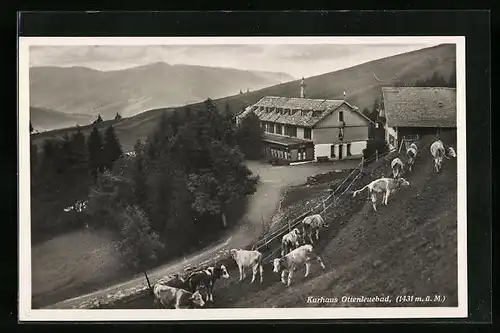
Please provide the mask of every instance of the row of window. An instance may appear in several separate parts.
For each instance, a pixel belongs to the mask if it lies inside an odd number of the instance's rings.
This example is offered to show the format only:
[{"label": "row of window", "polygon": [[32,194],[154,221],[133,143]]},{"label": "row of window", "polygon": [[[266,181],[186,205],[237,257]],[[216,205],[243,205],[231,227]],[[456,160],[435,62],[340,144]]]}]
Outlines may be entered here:
[{"label": "row of window", "polygon": [[[275,134],[284,135],[292,137],[297,137],[297,128],[296,126],[286,125],[271,123],[262,122],[261,125],[264,131],[268,133]],[[305,139],[311,139],[311,129],[309,128],[303,128],[303,134]]]},{"label": "row of window", "polygon": [[[331,156],[329,157],[333,158],[337,157],[335,153],[335,152],[339,150],[343,149],[343,145],[338,145],[338,150],[337,150],[336,145],[331,145]],[[349,143],[347,144],[346,145],[346,155],[348,156],[352,156],[351,151],[351,144]]]},{"label": "row of window", "polygon": [[[275,112],[281,115],[295,115],[299,111],[301,116],[307,116],[311,111],[307,110],[293,109],[289,109],[277,108],[267,107],[261,106],[260,109],[261,111],[265,111],[266,113]],[[312,115],[314,117],[320,117],[323,113],[323,111],[312,111]]]},{"label": "row of window", "polygon": [[[291,153],[279,149],[267,148],[270,155],[270,156],[283,159],[291,160]],[[298,152],[297,156],[297,160],[301,161],[302,160],[306,160],[307,156],[306,151],[305,149],[299,149]]]}]

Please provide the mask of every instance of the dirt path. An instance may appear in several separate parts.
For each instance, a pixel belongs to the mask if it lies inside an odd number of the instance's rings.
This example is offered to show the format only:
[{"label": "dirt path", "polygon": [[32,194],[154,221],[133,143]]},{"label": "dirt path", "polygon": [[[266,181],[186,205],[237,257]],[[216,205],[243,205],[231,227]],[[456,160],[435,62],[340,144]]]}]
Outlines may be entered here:
[{"label": "dirt path", "polygon": [[[278,206],[283,190],[287,187],[305,182],[308,176],[341,168],[347,168],[355,166],[359,161],[344,161],[334,164],[309,164],[293,166],[272,167],[258,162],[248,162],[248,166],[254,174],[258,174],[261,180],[254,195],[250,197],[247,211],[244,216],[240,227],[234,230],[220,241],[185,258],[167,263],[147,273],[153,279],[184,270],[188,266],[194,267],[216,258],[229,249],[234,248],[244,247],[252,243],[261,235],[264,225],[262,221],[270,221]],[[80,303],[105,296],[110,293],[136,287],[145,283],[144,275],[140,274],[126,281],[91,293],[66,300],[47,307],[54,309],[77,307]]]}]

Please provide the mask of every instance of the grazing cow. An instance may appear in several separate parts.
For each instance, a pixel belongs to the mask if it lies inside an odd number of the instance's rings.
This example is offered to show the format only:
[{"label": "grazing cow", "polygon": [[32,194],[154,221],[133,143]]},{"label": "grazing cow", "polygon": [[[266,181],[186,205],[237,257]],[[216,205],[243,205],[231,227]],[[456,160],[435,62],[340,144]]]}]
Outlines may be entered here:
[{"label": "grazing cow", "polygon": [[417,155],[418,149],[415,143],[412,143],[408,148],[406,152],[406,154],[408,158],[407,164],[410,172],[412,171],[412,166],[414,165]]},{"label": "grazing cow", "polygon": [[281,255],[284,256],[285,254],[290,252],[291,250],[300,246],[299,242],[300,236],[300,232],[298,228],[294,228],[293,230],[283,236],[281,246]]},{"label": "grazing cow", "polygon": [[168,286],[163,284],[156,284],[153,291],[156,305],[161,305],[166,308],[173,308],[178,309],[198,307],[203,307],[205,303],[201,294],[198,290],[193,293],[186,290]]},{"label": "grazing cow", "polygon": [[302,236],[305,243],[306,234],[311,244],[313,244],[313,238],[312,236],[314,232],[316,236],[316,240],[320,239],[319,238],[319,231],[321,227],[328,228],[329,225],[325,223],[324,219],[322,218],[320,214],[313,214],[315,215],[306,216],[302,222]]},{"label": "grazing cow", "polygon": [[175,288],[188,290],[189,286],[187,282],[179,273],[174,273],[176,274],[169,275],[158,280],[156,284],[160,284]]},{"label": "grazing cow", "polygon": [[204,270],[196,271],[190,274],[186,280],[188,286],[190,291],[193,292],[197,291],[200,286],[205,286],[207,290],[207,300],[213,302],[213,288],[216,280],[220,278],[229,278],[230,276],[225,266],[223,265],[217,266],[211,266]]},{"label": "grazing cow", "polygon": [[[440,172],[443,159],[444,158],[450,159],[448,158],[451,158],[447,156],[445,147],[442,141],[440,140],[435,140],[430,147],[430,151],[434,159],[434,165],[436,172]],[[456,155],[455,151],[452,147],[448,147],[448,155],[449,155],[455,159]]]},{"label": "grazing cow", "polygon": [[393,178],[395,179],[402,175],[402,173],[404,166],[403,162],[398,158],[394,158],[391,163],[391,167],[393,174]]},{"label": "grazing cow", "polygon": [[368,197],[371,198],[374,211],[377,211],[376,206],[376,193],[384,193],[383,201],[382,201],[384,205],[387,205],[388,199],[391,193],[402,187],[409,186],[409,182],[403,178],[391,179],[393,178],[379,178],[366,185],[362,188],[353,192],[353,196],[354,198],[357,194],[365,189],[368,189]]},{"label": "grazing cow", "polygon": [[250,250],[236,249],[231,249],[230,254],[233,259],[237,264],[239,271],[239,281],[242,281],[246,276],[246,270],[250,268],[252,269],[252,278],[251,283],[254,282],[258,271],[260,275],[260,283],[264,282],[263,281],[262,253],[256,250],[248,251]]},{"label": "grazing cow", "polygon": [[[295,249],[283,257],[281,258],[275,258],[273,262],[274,267],[273,272],[278,274],[281,270],[281,281],[288,286],[290,286],[291,280],[294,272],[299,265],[305,264],[306,269],[305,276],[306,278],[309,274],[311,261],[315,260],[319,262],[323,270],[326,268],[320,257],[316,254],[314,250],[312,245],[308,244],[299,247]],[[288,272],[288,280],[285,279]]]}]

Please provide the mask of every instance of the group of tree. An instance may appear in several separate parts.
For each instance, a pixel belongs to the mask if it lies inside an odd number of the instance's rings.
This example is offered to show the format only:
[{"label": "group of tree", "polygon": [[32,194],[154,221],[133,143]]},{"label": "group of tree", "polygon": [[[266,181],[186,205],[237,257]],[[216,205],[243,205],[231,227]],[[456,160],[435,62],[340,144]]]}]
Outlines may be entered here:
[{"label": "group of tree", "polygon": [[445,87],[456,88],[456,71],[457,70],[453,69],[450,75],[446,78],[438,71],[434,71],[431,76],[423,79],[419,79],[414,82],[397,82],[394,86],[401,87]]},{"label": "group of tree", "polygon": [[[117,247],[123,255],[123,264],[129,268],[138,269],[162,259],[168,259],[199,247],[204,242],[218,235],[222,230],[233,225],[243,210],[245,199],[256,191],[258,180],[244,164],[245,152],[250,158],[258,156],[252,143],[259,138],[260,130],[252,116],[242,122],[241,126],[236,126],[228,106],[220,111],[209,98],[201,107],[192,109],[188,107],[165,113],[160,119],[156,129],[145,140],[136,142],[133,157],[121,154],[118,140],[111,140],[115,132],[107,129],[103,138],[95,127],[86,141],[79,131],[69,140],[74,146],[85,147],[88,170],[96,178],[91,183],[86,211],[78,216],[92,228],[112,230],[118,236]],[[48,160],[45,155],[54,156],[51,144],[46,143],[42,159]],[[57,154],[64,159],[68,156],[78,156],[68,152],[64,154]],[[108,158],[120,155],[114,160]],[[84,158],[80,156],[74,161]]]},{"label": "group of tree", "polygon": [[31,143],[31,184],[32,212],[31,217],[33,241],[35,242],[50,238],[58,234],[82,226],[74,215],[69,216],[62,214],[63,209],[71,205],[77,200],[85,199],[88,195],[88,188],[97,177],[99,173],[112,168],[113,163],[122,156],[121,146],[112,126],[107,127],[103,136],[95,127],[87,139],[79,126],[70,136],[67,132],[61,139],[45,139],[40,146]]}]

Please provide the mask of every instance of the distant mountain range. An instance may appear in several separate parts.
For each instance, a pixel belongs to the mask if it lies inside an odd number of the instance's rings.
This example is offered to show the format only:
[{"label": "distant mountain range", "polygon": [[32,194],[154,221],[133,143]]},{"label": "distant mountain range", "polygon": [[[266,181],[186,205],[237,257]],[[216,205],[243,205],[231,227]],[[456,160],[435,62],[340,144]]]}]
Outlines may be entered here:
[{"label": "distant mountain range", "polygon": [[110,71],[101,71],[84,67],[30,67],[30,106],[33,125],[42,124],[44,129],[54,129],[68,126],[70,119],[64,114],[79,115],[74,119],[85,120],[81,116],[91,116],[94,120],[99,113],[104,120],[113,119],[118,111],[124,117],[129,117],[150,109],[184,105],[202,101],[209,97],[213,99],[239,94],[240,90],[244,92],[248,89],[252,91],[295,79],[286,73],[250,71],[226,68],[184,65],[172,65],[162,62],[159,62],[127,69]]},{"label": "distant mountain range", "polygon": [[[341,70],[312,77],[305,78],[306,88],[306,97],[322,99],[343,99],[343,90],[347,92],[346,100],[361,110],[365,108],[372,110],[376,98],[381,97],[381,88],[385,86],[392,86],[400,83],[413,84],[418,80],[424,80],[436,73],[448,79],[456,66],[456,46],[449,43],[437,46],[423,49],[369,62]],[[150,132],[154,129],[163,113],[172,111],[176,108],[162,108],[141,113],[133,117],[123,119],[113,125],[125,152],[131,150],[137,139],[145,139]],[[245,107],[255,103],[264,96],[300,97],[300,79],[290,82],[276,85],[245,94],[226,97],[213,101],[221,108],[227,104],[234,113],[240,111]],[[45,138],[58,138],[66,133],[70,133],[75,130],[70,128],[38,134],[32,136],[34,142],[40,144]],[[89,126],[81,129],[88,135],[93,127]],[[203,106],[199,103],[195,103],[191,108]],[[103,124],[98,127],[103,131],[107,124]]]},{"label": "distant mountain range", "polygon": [[[57,111],[42,108],[30,107],[30,120],[35,130],[40,131],[45,131],[50,130],[56,128],[72,127],[76,125],[84,126],[92,123],[95,117],[91,115],[65,113]],[[55,124],[58,127],[54,127]]]}]

